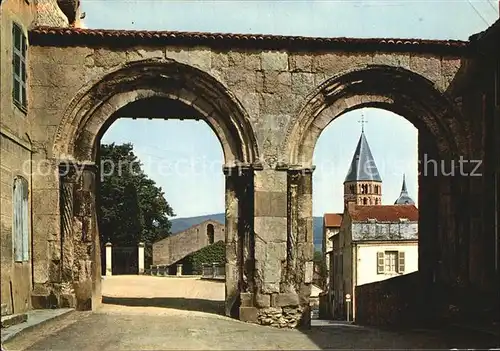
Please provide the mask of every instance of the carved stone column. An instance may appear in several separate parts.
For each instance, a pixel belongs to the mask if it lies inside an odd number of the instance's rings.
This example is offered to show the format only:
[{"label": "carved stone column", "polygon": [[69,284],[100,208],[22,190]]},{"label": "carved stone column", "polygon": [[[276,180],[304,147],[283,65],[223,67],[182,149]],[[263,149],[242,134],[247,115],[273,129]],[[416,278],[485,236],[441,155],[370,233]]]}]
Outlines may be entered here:
[{"label": "carved stone column", "polygon": [[314,249],[313,234],[312,195],[312,174],[315,168],[288,169],[288,224],[287,247],[287,283],[289,287],[298,293],[302,316],[297,326],[310,327],[310,306],[309,301],[313,276],[313,253]]},{"label": "carved stone column", "polygon": [[[253,208],[253,171],[251,167],[242,165],[233,167],[224,167],[223,171],[226,177],[226,208],[225,217],[226,265],[225,269],[226,281],[226,291],[225,314],[235,318],[246,319],[245,314],[248,314],[248,310],[244,310],[248,305],[246,294],[253,290],[254,267]],[[246,301],[244,304],[242,300]]]},{"label": "carved stone column", "polygon": [[67,163],[62,163],[59,165],[60,187],[60,210],[61,220],[62,262],[62,281],[72,283],[73,279],[74,251],[74,190],[77,179],[76,167],[74,165]]},{"label": "carved stone column", "polygon": [[100,276],[101,270],[99,237],[96,219],[95,192],[96,168],[94,164],[80,164],[69,162],[64,162],[59,165],[60,175],[61,192],[60,194],[62,243],[63,251],[63,271],[62,275],[65,282],[72,282],[72,290],[76,298],[76,309],[81,310],[90,310],[100,299]]}]

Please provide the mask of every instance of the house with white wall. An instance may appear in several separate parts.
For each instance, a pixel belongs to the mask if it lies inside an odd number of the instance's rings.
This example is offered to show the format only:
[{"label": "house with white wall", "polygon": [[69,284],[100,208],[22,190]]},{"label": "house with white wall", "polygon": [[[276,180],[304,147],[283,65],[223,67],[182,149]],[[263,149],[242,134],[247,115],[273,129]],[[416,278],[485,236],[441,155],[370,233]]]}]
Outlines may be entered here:
[{"label": "house with white wall", "polygon": [[[413,205],[382,205],[366,206],[349,203],[344,214],[341,228],[338,234],[334,237],[333,246],[333,269],[331,275],[333,294],[333,317],[345,318],[349,308],[349,315],[353,317],[356,301],[355,286],[371,283],[414,272],[418,270],[418,209]],[[348,307],[345,300],[346,294],[351,295],[351,301]]]},{"label": "house with white wall", "polygon": [[[327,305],[324,309],[335,319],[344,319],[349,315],[352,319],[356,304],[355,287],[418,271],[418,220],[419,212],[408,192],[404,175],[400,197],[391,205],[382,205],[382,181],[363,130],[354,153],[349,171],[344,182],[344,211],[342,215],[324,214],[324,241],[326,245],[324,251],[325,260],[329,260],[328,298],[324,300]],[[346,304],[346,295],[350,295],[350,301]],[[326,222],[331,222],[329,227]]]}]

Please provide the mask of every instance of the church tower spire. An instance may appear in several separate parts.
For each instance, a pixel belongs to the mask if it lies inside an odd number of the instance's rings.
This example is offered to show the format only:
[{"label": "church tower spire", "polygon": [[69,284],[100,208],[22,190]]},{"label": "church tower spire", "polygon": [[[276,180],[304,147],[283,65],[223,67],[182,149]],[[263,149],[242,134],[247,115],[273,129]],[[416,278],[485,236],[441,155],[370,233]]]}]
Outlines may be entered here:
[{"label": "church tower spire", "polygon": [[344,182],[344,201],[347,206],[347,202],[354,202],[358,205],[381,205],[382,189],[382,181],[366,138],[364,131],[364,115],[360,122],[362,125],[362,131],[355,151],[351,163],[351,165]]},{"label": "church tower spire", "polygon": [[399,197],[395,202],[394,204],[397,205],[414,205],[415,203],[414,201],[408,194],[405,178],[405,174],[403,174],[403,180],[402,189]]}]

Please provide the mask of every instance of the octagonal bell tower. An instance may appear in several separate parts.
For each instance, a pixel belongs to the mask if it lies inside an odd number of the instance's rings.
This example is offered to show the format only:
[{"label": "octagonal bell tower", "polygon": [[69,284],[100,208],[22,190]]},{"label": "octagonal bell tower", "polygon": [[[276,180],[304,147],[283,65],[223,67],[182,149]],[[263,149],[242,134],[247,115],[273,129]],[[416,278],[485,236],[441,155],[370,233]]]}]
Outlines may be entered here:
[{"label": "octagonal bell tower", "polygon": [[[362,132],[352,159],[350,168],[344,182],[344,200],[345,206],[349,202],[354,202],[358,205],[382,205],[382,180],[376,165],[362,127]],[[362,125],[366,122],[362,120]]]}]

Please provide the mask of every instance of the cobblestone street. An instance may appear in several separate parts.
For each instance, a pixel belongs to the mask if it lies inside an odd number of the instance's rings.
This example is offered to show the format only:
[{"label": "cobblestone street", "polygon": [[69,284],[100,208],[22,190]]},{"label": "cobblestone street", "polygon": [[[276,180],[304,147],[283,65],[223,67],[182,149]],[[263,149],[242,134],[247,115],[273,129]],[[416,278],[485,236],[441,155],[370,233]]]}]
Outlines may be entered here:
[{"label": "cobblestone street", "polygon": [[331,324],[315,327],[307,331],[277,329],[249,324],[227,318],[219,314],[223,305],[224,283],[209,282],[191,278],[171,278],[136,276],[118,276],[104,279],[103,286],[104,303],[98,312],[73,312],[62,318],[21,334],[5,345],[6,350],[146,350],[173,349],[177,350],[210,349],[262,349],[352,349],[437,348],[492,347],[491,341],[479,337],[475,340],[467,340],[469,336],[430,331],[393,332],[339,324]]}]

